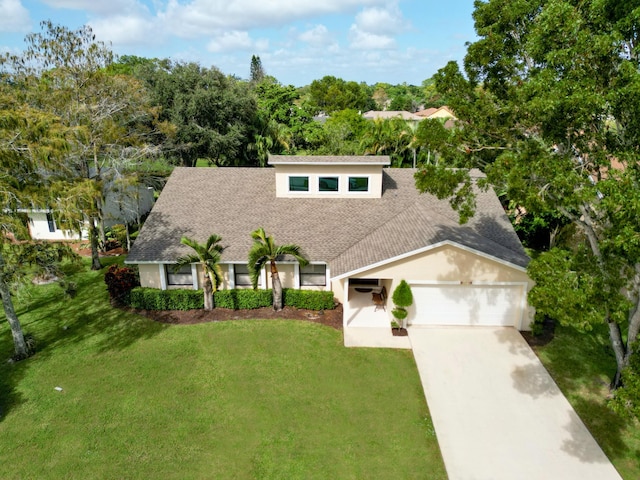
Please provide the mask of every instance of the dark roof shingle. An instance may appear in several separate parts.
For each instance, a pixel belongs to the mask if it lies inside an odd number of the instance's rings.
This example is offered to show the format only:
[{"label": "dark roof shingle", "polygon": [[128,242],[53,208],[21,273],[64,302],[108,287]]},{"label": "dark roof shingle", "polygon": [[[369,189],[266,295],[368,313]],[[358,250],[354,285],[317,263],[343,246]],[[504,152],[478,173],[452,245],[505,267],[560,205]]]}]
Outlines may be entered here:
[{"label": "dark roof shingle", "polygon": [[174,262],[179,256],[189,253],[189,248],[180,244],[180,237],[187,236],[202,242],[212,233],[220,234],[225,251],[222,256],[222,262],[245,262],[252,240],[249,234],[260,226],[280,244],[293,243],[300,245],[311,261],[328,262],[334,277],[446,240],[451,240],[518,266],[526,266],[528,257],[493,191],[478,192],[476,214],[466,225],[459,225],[457,216],[446,200],[440,200],[428,194],[419,194],[415,187],[412,169],[383,169],[383,196],[378,199],[348,198],[275,198],[275,169],[237,168],[176,168],[136,240],[127,259],[127,263],[158,262]]}]

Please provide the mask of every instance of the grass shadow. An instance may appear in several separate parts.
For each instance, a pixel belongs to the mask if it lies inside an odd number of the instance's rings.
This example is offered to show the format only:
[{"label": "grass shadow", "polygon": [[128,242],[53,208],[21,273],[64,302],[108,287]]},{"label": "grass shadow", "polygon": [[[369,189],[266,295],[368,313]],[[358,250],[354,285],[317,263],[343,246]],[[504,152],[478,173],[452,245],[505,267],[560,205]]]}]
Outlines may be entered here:
[{"label": "grass shadow", "polygon": [[[610,346],[606,329],[598,327],[587,333],[581,333],[570,327],[557,326],[554,337],[548,344],[535,348],[544,365],[569,401],[584,424],[610,459],[629,465],[632,470],[640,469],[640,454],[632,437],[637,436],[631,424],[607,406],[609,382],[617,369],[614,354]],[[580,446],[569,442],[563,448],[581,458],[589,456],[589,452],[582,452]],[[566,427],[571,431],[571,425]]]},{"label": "grass shadow", "polygon": [[82,270],[67,277],[69,281],[76,282],[78,286],[76,295],[72,298],[68,297],[58,285],[45,285],[32,287],[29,295],[22,299],[17,310],[25,332],[32,333],[37,339],[37,355],[48,355],[61,346],[90,340],[96,349],[100,352],[112,349],[124,349],[139,340],[152,337],[168,327],[130,312],[126,312],[112,306],[104,282],[104,273],[109,266],[123,261],[116,257],[103,260],[104,268],[99,271],[89,271],[86,261]]}]

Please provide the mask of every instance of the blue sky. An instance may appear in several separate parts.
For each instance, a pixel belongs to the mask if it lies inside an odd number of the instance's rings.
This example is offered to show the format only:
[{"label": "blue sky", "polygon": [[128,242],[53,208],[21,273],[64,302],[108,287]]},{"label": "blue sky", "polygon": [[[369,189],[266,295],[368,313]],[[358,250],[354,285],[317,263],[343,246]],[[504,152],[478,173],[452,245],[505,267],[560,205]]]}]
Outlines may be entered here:
[{"label": "blue sky", "polygon": [[24,46],[24,37],[27,33],[40,30],[39,22],[47,19],[73,29],[89,24],[99,40],[110,42],[115,53],[197,62],[206,67],[215,66],[225,73],[248,78],[251,55],[259,55],[266,73],[275,77],[282,83],[303,86],[326,75],[371,84],[378,82],[420,84],[451,60],[461,61],[466,51],[465,43],[476,39],[472,17],[474,0],[0,0],[0,50],[18,53]]}]

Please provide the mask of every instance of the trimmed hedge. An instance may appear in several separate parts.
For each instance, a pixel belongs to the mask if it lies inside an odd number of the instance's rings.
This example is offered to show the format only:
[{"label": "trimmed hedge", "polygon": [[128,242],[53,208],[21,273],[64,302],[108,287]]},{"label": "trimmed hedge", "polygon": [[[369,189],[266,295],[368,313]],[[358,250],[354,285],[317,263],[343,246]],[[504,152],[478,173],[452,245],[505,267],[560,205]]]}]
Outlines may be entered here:
[{"label": "trimmed hedge", "polygon": [[284,304],[287,306],[310,310],[330,310],[335,308],[333,291],[327,291],[303,290],[283,288]]},{"label": "trimmed hedge", "polygon": [[214,307],[234,309],[254,309],[264,307],[272,306],[273,303],[271,290],[235,289],[230,290],[219,290],[214,295]]},{"label": "trimmed hedge", "polygon": [[200,309],[204,308],[203,290],[197,290],[178,289],[174,290],[162,290],[151,288],[138,287],[131,290],[129,297],[131,307],[139,309],[150,310],[183,310]]},{"label": "trimmed hedge", "polygon": [[[152,288],[137,287],[130,291],[129,305],[134,308],[148,310],[181,310],[200,309],[204,308],[203,291],[199,290],[178,289],[174,290],[161,290]],[[232,290],[218,290],[214,295],[214,306],[219,308],[240,309],[253,309],[272,306],[273,302],[272,295],[272,290],[234,289]],[[333,292],[290,289],[283,289],[284,305],[297,308],[311,310],[329,310],[335,308]]]}]

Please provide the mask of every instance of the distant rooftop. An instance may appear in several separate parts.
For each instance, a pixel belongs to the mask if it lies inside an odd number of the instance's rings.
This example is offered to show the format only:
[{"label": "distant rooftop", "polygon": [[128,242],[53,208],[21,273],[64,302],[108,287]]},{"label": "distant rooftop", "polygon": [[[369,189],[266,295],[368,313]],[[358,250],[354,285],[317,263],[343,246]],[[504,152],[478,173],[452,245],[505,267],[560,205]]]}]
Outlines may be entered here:
[{"label": "distant rooftop", "polygon": [[378,111],[372,110],[362,114],[363,117],[369,119],[384,119],[401,118],[405,120],[410,120],[419,121],[423,119],[423,118],[412,113],[407,111]]}]

